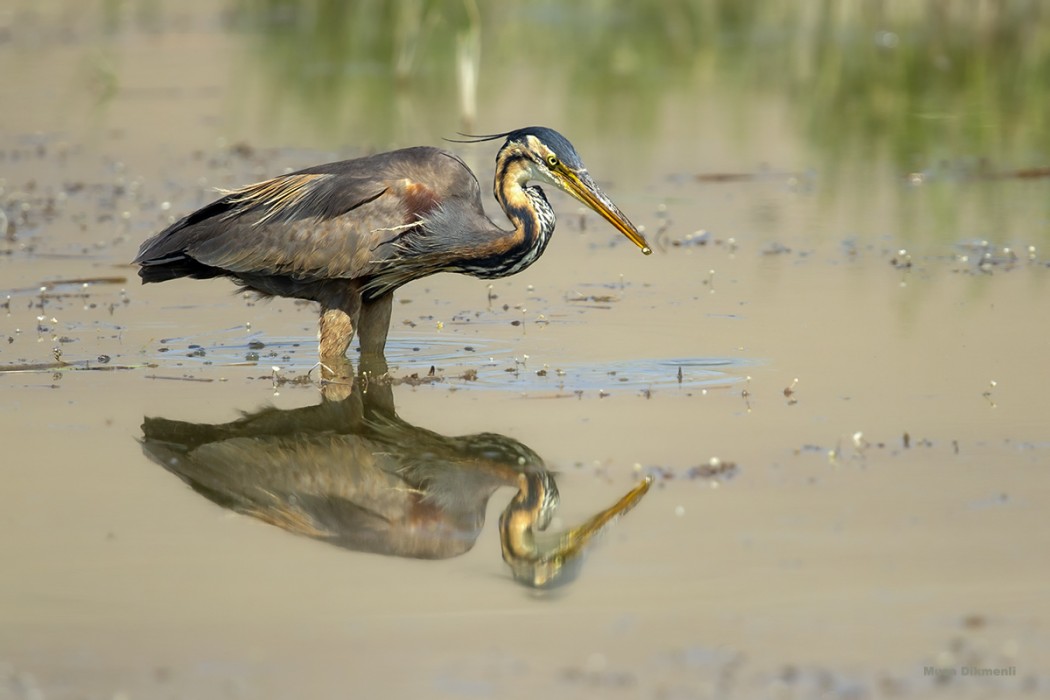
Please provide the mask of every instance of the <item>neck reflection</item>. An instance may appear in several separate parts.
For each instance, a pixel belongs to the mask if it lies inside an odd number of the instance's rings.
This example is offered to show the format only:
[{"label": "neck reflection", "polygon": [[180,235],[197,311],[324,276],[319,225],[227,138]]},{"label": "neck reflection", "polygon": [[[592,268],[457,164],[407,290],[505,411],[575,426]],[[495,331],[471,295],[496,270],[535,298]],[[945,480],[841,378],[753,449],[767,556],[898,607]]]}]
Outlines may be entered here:
[{"label": "neck reflection", "polygon": [[617,502],[579,525],[561,532],[545,532],[560,502],[554,475],[535,452],[517,440],[493,432],[450,437],[407,423],[395,413],[391,386],[373,366],[357,375],[340,367],[343,378],[325,385],[324,399],[318,405],[288,410],[266,407],[225,424],[208,424],[149,417],[144,419],[142,446],[147,456],[214,503],[284,529],[354,551],[424,559],[453,558],[471,549],[483,527],[489,499],[500,487],[518,489],[499,519],[502,554],[516,581],[534,588],[549,588],[573,581],[598,535],[639,501],[649,488],[649,479],[640,483]]}]

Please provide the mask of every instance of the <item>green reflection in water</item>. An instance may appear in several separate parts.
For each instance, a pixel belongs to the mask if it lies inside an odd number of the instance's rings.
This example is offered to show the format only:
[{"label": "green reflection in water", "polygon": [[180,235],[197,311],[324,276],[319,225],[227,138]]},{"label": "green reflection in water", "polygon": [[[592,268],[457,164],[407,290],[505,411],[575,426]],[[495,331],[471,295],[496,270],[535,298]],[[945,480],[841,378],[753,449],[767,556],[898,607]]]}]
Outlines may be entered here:
[{"label": "green reflection in water", "polygon": [[398,142],[403,146],[411,135],[421,142],[420,134],[434,138],[426,124],[447,127],[466,111],[459,106],[457,55],[469,53],[470,41],[477,42],[478,20],[470,5],[459,3],[433,3],[420,0],[343,2],[338,0],[240,0],[233,3],[232,26],[247,38],[251,58],[240,73],[253,91],[263,95],[264,104],[249,103],[248,110],[265,115],[272,122],[295,122],[325,143],[370,143],[377,147]]},{"label": "green reflection in water", "polygon": [[[535,101],[562,105],[567,115],[648,141],[658,132],[663,103],[672,97],[700,102],[711,95],[729,96],[725,109],[745,115],[770,96],[786,103],[791,123],[835,172],[842,164],[886,157],[899,170],[923,169],[943,158],[992,156],[1020,164],[1045,160],[1050,141],[1043,119],[1050,81],[1050,37],[1043,4],[1030,2],[916,3],[909,0],[785,3],[774,0],[679,0],[626,3],[598,0],[576,3],[542,0],[527,3],[342,0],[242,0],[233,3],[233,25],[250,36],[253,63],[274,110],[297,108],[313,128],[346,138],[349,128],[365,129],[385,140],[401,140],[403,132],[429,134],[428,122],[474,126],[471,70],[478,78],[478,104],[494,99],[511,100],[526,114]],[[748,138],[744,127],[735,138]]]},{"label": "green reflection in water", "polygon": [[[270,143],[341,150],[341,156],[419,143],[436,143],[456,130],[488,132],[534,123],[554,125],[571,137],[598,172],[615,173],[621,188],[638,191],[671,174],[690,176],[729,168],[747,172],[769,162],[774,170],[805,170],[827,218],[889,221],[886,229],[903,242],[938,235],[948,240],[977,236],[1024,244],[1049,235],[1050,202],[1037,169],[1050,165],[1050,133],[1044,113],[1050,97],[1050,5],[1022,0],[917,3],[912,0],[850,0],[798,3],[769,0],[669,0],[620,3],[609,0],[505,2],[494,0],[229,0],[223,5],[147,0],[140,4],[101,0],[94,7],[104,35],[117,38],[123,31],[176,31],[187,13],[232,37],[236,94],[229,96],[235,133],[264,134]],[[100,61],[92,82],[104,104],[119,94],[120,74],[108,61]],[[491,153],[466,154],[487,185]],[[758,230],[773,231],[772,223],[756,221]],[[723,160],[713,162],[705,155],[719,150]],[[840,224],[831,235],[853,235]],[[860,235],[879,235],[872,223]]]}]

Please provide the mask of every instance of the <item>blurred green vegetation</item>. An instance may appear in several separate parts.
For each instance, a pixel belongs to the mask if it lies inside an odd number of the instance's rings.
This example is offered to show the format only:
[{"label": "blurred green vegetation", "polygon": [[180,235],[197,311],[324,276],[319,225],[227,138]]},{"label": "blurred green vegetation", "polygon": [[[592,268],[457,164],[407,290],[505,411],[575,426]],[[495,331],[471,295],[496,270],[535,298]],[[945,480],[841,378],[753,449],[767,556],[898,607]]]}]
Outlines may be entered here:
[{"label": "blurred green vegetation", "polygon": [[[366,124],[388,129],[379,137],[395,141],[403,130],[426,134],[426,122],[458,123],[469,131],[493,99],[525,114],[538,103],[568,103],[567,111],[582,120],[647,140],[661,127],[657,117],[668,98],[702,101],[715,94],[743,116],[774,98],[786,103],[789,121],[830,164],[887,157],[900,172],[929,169],[942,160],[992,159],[1007,168],[1048,162],[1050,131],[1045,115],[1050,95],[1050,6],[1035,0],[930,0],[852,0],[788,3],[777,0],[656,0],[625,3],[609,0],[505,2],[498,0],[231,0],[230,25],[250,39],[252,69],[269,97],[270,117],[288,109],[318,132],[348,136]],[[748,138],[747,117],[735,138]]]},{"label": "blurred green vegetation", "polygon": [[319,135],[353,142],[354,134],[368,133],[371,140],[396,138],[399,116],[410,106],[429,105],[446,116],[446,124],[456,123],[456,77],[453,60],[457,36],[463,32],[466,22],[461,4],[452,4],[436,12],[424,2],[385,2],[378,0],[343,2],[335,0],[234,0],[231,20],[233,29],[247,37],[251,50],[239,74],[264,94],[264,105],[251,105],[249,110],[262,113],[270,120],[294,120],[307,126]]},{"label": "blurred green vegetation", "polygon": [[[803,171],[803,188],[840,219],[839,232],[864,219],[895,220],[889,227],[900,241],[937,234],[946,238],[1012,236],[1015,230],[1050,240],[1050,197],[1045,196],[1050,155],[1050,5],[1040,0],[639,0],[532,0],[528,3],[480,0],[25,0],[24,14],[44,19],[12,37],[101,35],[83,77],[102,113],[121,96],[120,40],[125,33],[178,35],[182,30],[218,34],[215,70],[236,87],[224,96],[223,137],[298,147],[334,149],[341,155],[421,143],[436,143],[456,130],[484,133],[539,123],[566,130],[596,171],[613,173],[637,193],[657,179],[731,170]],[[492,154],[467,151],[482,178]]]}]

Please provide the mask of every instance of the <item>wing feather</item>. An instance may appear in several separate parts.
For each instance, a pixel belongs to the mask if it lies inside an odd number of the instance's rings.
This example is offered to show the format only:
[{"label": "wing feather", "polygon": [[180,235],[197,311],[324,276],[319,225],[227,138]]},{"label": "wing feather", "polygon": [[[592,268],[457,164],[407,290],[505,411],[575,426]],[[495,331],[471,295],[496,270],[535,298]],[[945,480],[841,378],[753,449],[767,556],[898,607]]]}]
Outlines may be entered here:
[{"label": "wing feather", "polygon": [[187,216],[144,243],[136,259],[144,281],[158,281],[180,276],[280,276],[303,282],[367,277],[397,254],[395,246],[382,245],[418,228],[428,214],[448,196],[478,195],[477,181],[459,158],[438,149],[421,147],[310,168],[224,193],[222,198]]}]

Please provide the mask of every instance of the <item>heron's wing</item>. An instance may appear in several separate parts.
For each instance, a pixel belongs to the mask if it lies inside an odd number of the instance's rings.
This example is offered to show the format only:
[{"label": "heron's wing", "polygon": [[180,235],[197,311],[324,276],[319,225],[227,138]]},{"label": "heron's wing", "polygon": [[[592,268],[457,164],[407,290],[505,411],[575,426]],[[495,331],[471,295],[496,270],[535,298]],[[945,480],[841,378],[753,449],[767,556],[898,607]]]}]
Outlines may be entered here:
[{"label": "heron's wing", "polygon": [[353,278],[366,273],[371,256],[368,250],[417,221],[417,213],[406,202],[406,193],[413,193],[419,201],[433,195],[425,185],[409,181],[378,181],[374,178],[357,178],[328,174],[299,174],[284,176],[239,189],[183,219],[143,245],[136,261],[146,266],[171,264],[187,257],[199,264],[226,272],[290,276],[299,279]]},{"label": "heron's wing", "polygon": [[436,149],[419,148],[321,166],[278,177],[226,193],[224,197],[181,220],[143,244],[136,261],[144,267],[144,280],[151,266],[175,268],[190,261],[221,274],[282,276],[304,281],[367,277],[392,246],[383,246],[414,228],[449,195],[458,196],[477,182],[461,162]]}]

